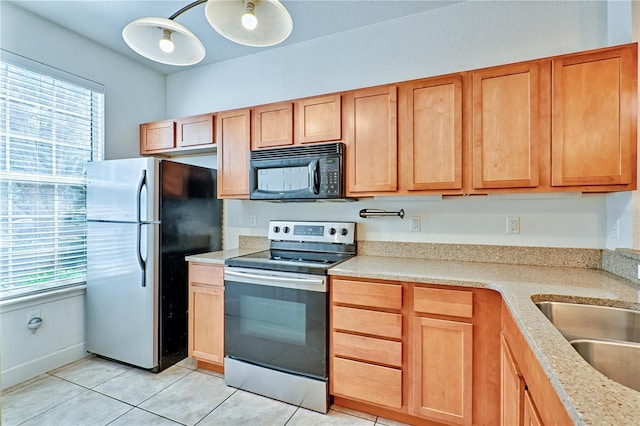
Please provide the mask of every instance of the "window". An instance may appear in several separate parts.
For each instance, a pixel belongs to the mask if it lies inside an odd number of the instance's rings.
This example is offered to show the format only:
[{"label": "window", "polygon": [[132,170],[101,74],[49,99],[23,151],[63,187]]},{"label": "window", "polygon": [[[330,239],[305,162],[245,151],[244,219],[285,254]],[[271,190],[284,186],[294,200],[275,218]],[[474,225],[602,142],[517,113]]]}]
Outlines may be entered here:
[{"label": "window", "polygon": [[0,185],[0,299],[66,286],[84,283],[86,279],[86,238],[85,165],[88,160],[103,160],[104,133],[103,128],[104,92],[102,86],[10,53],[0,49]]}]

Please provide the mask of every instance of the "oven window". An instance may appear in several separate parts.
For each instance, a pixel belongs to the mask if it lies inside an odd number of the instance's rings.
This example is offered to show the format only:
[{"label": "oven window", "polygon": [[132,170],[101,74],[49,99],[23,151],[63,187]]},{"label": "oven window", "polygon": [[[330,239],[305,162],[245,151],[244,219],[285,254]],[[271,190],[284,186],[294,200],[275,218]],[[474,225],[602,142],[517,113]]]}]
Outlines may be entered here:
[{"label": "oven window", "polygon": [[242,335],[272,340],[288,344],[305,345],[305,328],[306,307],[305,303],[245,295],[240,295],[240,331]]},{"label": "oven window", "polygon": [[282,371],[305,375],[325,379],[327,375],[328,340],[328,293],[324,293],[295,289],[245,283],[225,280],[225,355],[230,357]]},{"label": "oven window", "polygon": [[308,166],[298,167],[280,167],[259,169],[257,173],[258,189],[265,191],[293,191],[310,188],[310,175]]}]

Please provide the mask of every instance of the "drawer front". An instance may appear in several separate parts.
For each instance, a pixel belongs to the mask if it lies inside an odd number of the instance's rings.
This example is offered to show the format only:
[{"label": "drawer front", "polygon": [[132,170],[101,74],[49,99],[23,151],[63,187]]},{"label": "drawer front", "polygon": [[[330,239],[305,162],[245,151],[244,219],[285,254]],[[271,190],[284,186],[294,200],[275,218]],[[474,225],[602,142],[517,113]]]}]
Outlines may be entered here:
[{"label": "drawer front", "polygon": [[472,318],[473,314],[473,293],[469,291],[452,290],[414,287],[414,312],[452,316],[467,318]]},{"label": "drawer front", "polygon": [[384,337],[402,339],[402,315],[399,314],[373,311],[362,309],[332,306],[332,328],[336,330],[341,330]]},{"label": "drawer front", "polygon": [[333,332],[331,336],[333,344],[333,350],[335,355],[358,359],[396,367],[402,367],[402,343],[393,341],[385,340],[369,337],[347,334],[339,332]]},{"label": "drawer front", "polygon": [[354,398],[387,407],[402,408],[402,371],[398,369],[373,365],[355,361],[338,358],[332,358],[332,394]]},{"label": "drawer front", "polygon": [[208,284],[224,286],[224,274],[223,276],[224,269],[222,266],[212,265],[208,265],[191,262],[189,264],[189,281],[193,283]]},{"label": "drawer front", "polygon": [[337,279],[332,281],[332,301],[335,303],[343,303],[370,307],[402,310],[402,285],[365,282]]}]

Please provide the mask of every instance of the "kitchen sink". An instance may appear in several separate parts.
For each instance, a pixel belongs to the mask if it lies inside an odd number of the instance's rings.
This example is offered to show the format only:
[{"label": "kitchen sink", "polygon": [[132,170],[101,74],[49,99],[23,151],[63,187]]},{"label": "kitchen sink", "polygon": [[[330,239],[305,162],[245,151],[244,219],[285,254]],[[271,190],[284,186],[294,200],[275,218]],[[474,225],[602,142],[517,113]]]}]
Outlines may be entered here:
[{"label": "kitchen sink", "polygon": [[628,309],[582,304],[559,302],[549,302],[545,301],[535,303],[542,312],[563,335],[569,341],[580,339],[598,339],[622,341],[640,343],[640,311]]},{"label": "kitchen sink", "polygon": [[629,309],[582,304],[543,301],[535,304],[572,346],[590,365],[609,378],[636,391],[640,391],[640,311]]},{"label": "kitchen sink", "polygon": [[604,341],[585,339],[571,341],[570,343],[587,362],[596,369],[609,378],[619,383],[640,392],[640,344],[621,342]]}]

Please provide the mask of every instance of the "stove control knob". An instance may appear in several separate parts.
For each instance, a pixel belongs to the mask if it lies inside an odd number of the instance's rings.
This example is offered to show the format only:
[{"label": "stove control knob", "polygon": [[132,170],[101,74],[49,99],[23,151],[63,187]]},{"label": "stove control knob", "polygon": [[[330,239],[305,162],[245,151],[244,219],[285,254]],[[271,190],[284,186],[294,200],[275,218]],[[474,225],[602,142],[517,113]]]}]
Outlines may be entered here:
[{"label": "stove control knob", "polygon": [[288,226],[284,226],[286,227],[283,227],[283,232],[285,233],[289,233],[290,229]]},{"label": "stove control knob", "polygon": [[348,233],[348,229],[346,228],[342,228],[341,230],[341,234],[342,236],[346,236]]},{"label": "stove control knob", "polygon": [[332,226],[329,230],[329,234],[331,235],[335,235],[337,232],[338,231],[334,228]]},{"label": "stove control knob", "polygon": [[280,231],[280,227],[278,226],[274,226],[273,228],[273,232],[275,233],[279,233]]}]

